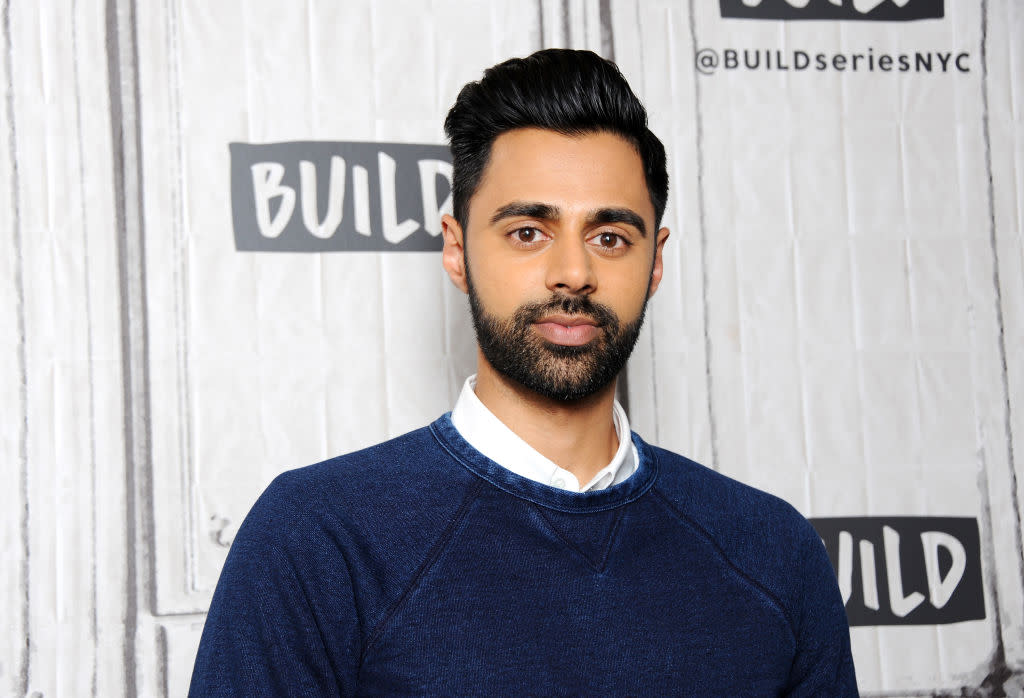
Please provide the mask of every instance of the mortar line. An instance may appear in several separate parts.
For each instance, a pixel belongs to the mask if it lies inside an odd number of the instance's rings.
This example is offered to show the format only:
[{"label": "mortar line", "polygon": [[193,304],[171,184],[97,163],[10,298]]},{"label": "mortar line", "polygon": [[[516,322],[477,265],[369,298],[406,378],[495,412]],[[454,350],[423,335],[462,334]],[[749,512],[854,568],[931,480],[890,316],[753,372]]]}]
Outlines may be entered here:
[{"label": "mortar line", "polygon": [[[137,107],[138,89],[135,73],[124,76],[131,83],[127,90],[122,87],[122,54],[121,9],[127,14],[125,35],[130,45],[125,50],[134,60],[134,64],[126,66],[130,70],[137,68],[135,17],[131,0],[106,0],[106,15],[108,88],[115,204],[115,226],[120,302],[123,419],[125,468],[125,613],[122,641],[122,654],[124,665],[124,695],[133,697],[138,695],[138,676],[135,663],[135,639],[138,628],[139,599],[138,536],[138,504],[136,455],[144,453],[146,445],[146,417],[136,413],[145,409],[146,396],[144,387],[138,391],[140,400],[136,400],[136,386],[145,375],[144,367],[137,366],[136,357],[141,342],[137,337],[135,301],[139,300],[132,288],[131,265],[140,258],[129,232],[127,186],[130,166],[137,166],[138,136],[135,123],[126,125],[125,100],[135,100],[128,103],[129,110]],[[128,163],[125,130],[134,141],[136,162]],[[142,339],[144,343],[144,305],[141,309]],[[140,200],[132,205],[141,206],[141,187],[136,193]],[[137,111],[132,116],[137,120]]]},{"label": "mortar line", "polygon": [[90,630],[92,638],[92,661],[90,683],[90,691],[93,698],[98,695],[98,677],[99,663],[97,559],[98,555],[97,480],[95,397],[92,306],[90,289],[89,234],[85,188],[86,179],[81,100],[81,75],[79,69],[79,50],[77,14],[79,6],[78,0],[72,0],[71,11],[72,61],[75,98],[75,113],[79,185],[82,190],[79,203],[79,216],[81,223],[85,313],[87,334],[86,355],[88,370],[89,473],[90,477],[91,565],[91,587]]},{"label": "mortar line", "polygon": [[[981,73],[982,129],[985,158],[989,237],[993,263],[992,278],[995,294],[995,310],[998,332],[998,350],[1003,403],[1003,425],[1006,435],[1007,461],[1016,553],[1018,584],[1024,587],[1024,541],[1022,537],[1019,496],[1012,437],[1012,420],[1003,310],[996,229],[994,184],[993,179],[990,119],[990,110],[988,98],[988,0],[981,0]],[[993,580],[994,621],[998,644],[993,659],[993,671],[990,678],[1007,672],[1002,622],[997,603],[998,597],[997,586]],[[986,490],[987,498],[990,490]]]},{"label": "mortar line", "polygon": [[600,32],[601,50],[604,57],[615,63],[614,36],[614,29],[611,15],[610,0],[599,0],[599,12]]},{"label": "mortar line", "polygon": [[22,695],[27,695],[31,668],[30,587],[30,565],[29,554],[30,522],[28,462],[28,378],[27,371],[24,263],[19,194],[20,182],[17,152],[17,134],[14,104],[13,53],[9,0],[5,0],[2,10],[2,28],[6,51],[5,80],[8,87],[5,102],[6,115],[8,120],[7,146],[11,167],[10,200],[14,248],[16,260],[14,267],[14,283],[16,291],[16,310],[18,334],[17,364],[21,377],[18,396],[22,415],[18,442],[20,471],[18,486],[22,504],[19,525],[22,557],[20,567],[20,579],[24,596],[21,607],[22,625],[25,636],[19,658],[19,690]]},{"label": "mortar line", "polygon": [[[704,176],[704,134],[701,104],[702,100],[701,78],[698,70],[694,73],[694,107],[696,131],[696,175],[698,195],[697,204],[700,246],[701,294],[703,321],[705,372],[710,449],[710,467],[719,470],[717,426],[715,417],[713,393],[713,378],[711,365],[712,347],[709,325],[709,304],[707,236]],[[694,0],[689,0],[688,11],[692,52],[696,55],[698,44],[695,19]]]}]

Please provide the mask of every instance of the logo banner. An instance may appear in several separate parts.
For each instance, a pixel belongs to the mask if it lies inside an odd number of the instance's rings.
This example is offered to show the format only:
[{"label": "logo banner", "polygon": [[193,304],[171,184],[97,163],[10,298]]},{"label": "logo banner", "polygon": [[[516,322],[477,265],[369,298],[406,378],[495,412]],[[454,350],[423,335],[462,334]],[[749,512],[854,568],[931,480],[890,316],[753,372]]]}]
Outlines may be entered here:
[{"label": "logo banner", "polygon": [[858,517],[854,518],[817,518],[810,521],[823,540],[836,573],[851,626],[910,625],[944,624],[985,618],[978,524],[975,518],[905,517]]},{"label": "logo banner", "polygon": [[440,216],[451,211],[451,156],[448,146],[388,143],[303,141],[265,144],[231,143],[231,195],[235,245],[241,251],[297,252],[362,251],[437,251],[441,249]]},{"label": "logo banner", "polygon": [[943,0],[720,0],[720,11],[723,18],[778,20],[855,20],[878,21],[907,21],[940,18],[944,16]]}]

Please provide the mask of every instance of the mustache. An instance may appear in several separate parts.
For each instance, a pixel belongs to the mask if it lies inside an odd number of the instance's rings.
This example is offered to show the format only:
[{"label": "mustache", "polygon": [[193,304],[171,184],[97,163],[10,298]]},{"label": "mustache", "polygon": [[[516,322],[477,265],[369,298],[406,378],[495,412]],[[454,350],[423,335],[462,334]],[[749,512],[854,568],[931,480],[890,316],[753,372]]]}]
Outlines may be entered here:
[{"label": "mustache", "polygon": [[618,317],[608,306],[591,300],[588,296],[569,296],[554,294],[549,300],[522,305],[515,313],[516,321],[531,324],[553,313],[561,313],[569,315],[582,315],[594,321],[597,326],[615,331],[619,325]]}]

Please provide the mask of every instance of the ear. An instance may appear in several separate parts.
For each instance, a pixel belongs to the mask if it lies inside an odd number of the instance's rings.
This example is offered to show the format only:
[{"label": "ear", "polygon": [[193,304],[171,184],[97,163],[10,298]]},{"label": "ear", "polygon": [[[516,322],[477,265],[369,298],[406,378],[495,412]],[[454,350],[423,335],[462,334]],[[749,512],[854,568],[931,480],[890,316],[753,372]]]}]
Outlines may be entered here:
[{"label": "ear", "polygon": [[465,253],[464,255],[463,232],[461,226],[455,218],[448,214],[444,214],[441,219],[443,240],[442,263],[453,284],[463,292],[468,293],[468,286],[466,280]]},{"label": "ear", "polygon": [[663,250],[670,233],[668,227],[663,227],[657,232],[656,249],[649,287],[648,294],[648,298],[652,297],[659,285],[663,275]]}]

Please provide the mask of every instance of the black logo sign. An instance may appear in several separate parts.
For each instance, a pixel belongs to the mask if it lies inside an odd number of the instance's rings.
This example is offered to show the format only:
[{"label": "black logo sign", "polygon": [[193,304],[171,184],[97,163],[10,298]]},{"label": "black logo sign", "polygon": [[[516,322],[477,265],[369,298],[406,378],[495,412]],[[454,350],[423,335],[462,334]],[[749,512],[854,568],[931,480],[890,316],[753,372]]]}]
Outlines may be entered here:
[{"label": "black logo sign", "polygon": [[440,214],[451,211],[451,154],[445,145],[343,142],[291,142],[266,144],[230,143],[232,212],[236,249],[246,251],[310,252],[341,251],[436,251],[441,249]]},{"label": "black logo sign", "polygon": [[856,20],[879,21],[907,21],[940,18],[944,16],[943,0],[720,0],[721,17],[729,18],[784,20]]},{"label": "black logo sign", "polygon": [[944,624],[985,618],[978,525],[975,518],[866,517],[862,518],[820,518],[810,520],[823,540],[836,573],[851,626],[908,625]]}]

